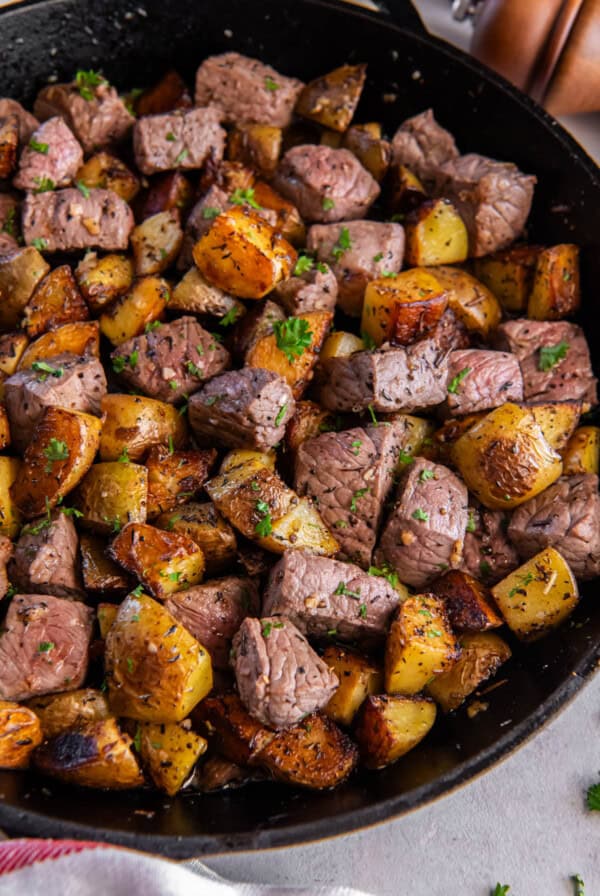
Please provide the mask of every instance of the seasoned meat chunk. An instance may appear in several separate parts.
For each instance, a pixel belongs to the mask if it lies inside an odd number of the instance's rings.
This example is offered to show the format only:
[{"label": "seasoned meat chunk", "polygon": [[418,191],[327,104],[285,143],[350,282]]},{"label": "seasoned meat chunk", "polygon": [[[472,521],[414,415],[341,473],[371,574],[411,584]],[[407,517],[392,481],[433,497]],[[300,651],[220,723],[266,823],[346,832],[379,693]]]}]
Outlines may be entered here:
[{"label": "seasoned meat chunk", "polygon": [[435,181],[436,172],[439,166],[459,156],[453,136],[436,122],[432,109],[429,109],[401,123],[394,136],[392,142],[393,163],[406,166],[423,181],[426,186]]},{"label": "seasoned meat chunk", "polygon": [[320,384],[320,401],[328,410],[358,412],[371,406],[373,410],[385,413],[401,410],[410,411],[434,406],[443,401],[447,393],[448,358],[432,339],[426,339],[409,346],[393,348],[385,345],[378,350],[357,352],[350,356],[327,359],[322,366],[322,376]]},{"label": "seasoned meat chunk", "polygon": [[281,617],[263,618],[245,618],[233,641],[234,670],[239,694],[250,714],[263,723],[275,728],[282,728],[296,724],[306,715],[325,706],[338,686],[337,676],[315,652],[306,639],[292,622]]},{"label": "seasoned meat chunk", "polygon": [[82,603],[48,595],[18,594],[11,600],[0,639],[0,699],[21,701],[44,694],[75,689],[82,685],[87,671],[89,646],[92,630],[93,610]]},{"label": "seasoned meat chunk", "polygon": [[404,252],[404,230],[401,224],[361,220],[322,225],[313,225],[308,232],[307,249],[315,254],[320,261],[330,264],[338,282],[338,305],[348,313],[357,315],[361,313],[365,288],[368,282],[389,272],[395,273],[401,270]]},{"label": "seasoned meat chunk", "polygon": [[[41,368],[32,368],[21,370],[7,379],[4,385],[5,403],[10,423],[13,445],[19,450],[24,450],[31,438],[34,429],[46,407],[53,406],[100,415],[101,401],[108,389],[103,366],[97,358],[78,356],[66,353],[54,357]],[[52,369],[49,373],[46,364]]]},{"label": "seasoned meat chunk", "polygon": [[379,185],[353,154],[345,149],[334,149],[324,145],[301,145],[289,149],[283,157],[273,179],[274,188],[294,203],[303,219],[310,222],[333,222],[360,218],[364,216],[379,194]]},{"label": "seasoned meat chunk", "polygon": [[112,353],[113,365],[116,359],[122,359],[116,366],[122,366],[121,375],[126,382],[150,397],[174,404],[185,396],[199,389],[203,381],[221,372],[230,364],[229,352],[191,316],[183,316],[147,333],[128,340],[117,347]]},{"label": "seasoned meat chunk", "polygon": [[508,529],[508,535],[522,559],[528,559],[547,547],[552,546],[562,554],[578,579],[592,579],[600,574],[600,495],[598,491],[598,476],[590,474],[564,476],[547,489],[516,509],[513,514]]},{"label": "seasoned meat chunk", "polygon": [[13,554],[14,547],[12,541],[6,535],[0,535],[0,598],[6,597],[9,587],[9,582],[7,570],[7,566]]},{"label": "seasoned meat chunk", "polygon": [[200,169],[209,157],[216,161],[222,158],[225,145],[225,132],[220,125],[221,116],[219,110],[213,105],[206,108],[186,109],[166,114],[143,117],[136,121],[133,132],[133,140],[136,163],[140,170],[147,175],[174,169]]},{"label": "seasoned meat chunk", "polygon": [[519,564],[519,556],[507,536],[509,517],[506,512],[469,507],[469,518],[463,551],[463,569],[471,575],[489,585],[495,584],[516,568]]},{"label": "seasoned meat chunk", "polygon": [[49,119],[39,126],[22,152],[19,163],[19,169],[13,181],[14,186],[20,189],[34,191],[66,186],[72,183],[83,160],[83,152],[81,146],[67,126],[62,118],[56,117]]},{"label": "seasoned meat chunk", "polygon": [[338,292],[338,287],[336,278],[329,266],[323,263],[312,266],[309,270],[294,276],[278,284],[273,291],[273,296],[285,309],[292,316],[300,315],[314,311],[334,311]]},{"label": "seasoned meat chunk", "polygon": [[23,204],[22,215],[22,225],[24,241],[28,246],[38,241],[44,250],[49,252],[96,248],[110,250],[127,249],[129,236],[134,224],[133,214],[128,204],[111,190],[91,189],[86,197],[75,187],[61,190],[27,195]]},{"label": "seasoned meat chunk", "polygon": [[266,124],[284,128],[291,123],[295,103],[304,85],[300,80],[284,76],[271,67],[258,60],[234,52],[230,52],[206,58],[197,71],[195,87],[195,104],[202,107],[211,103],[219,107],[227,124]]},{"label": "seasoned meat chunk", "polygon": [[20,103],[13,99],[9,98],[0,98],[0,117],[4,117],[10,115],[16,115],[19,123],[19,141],[21,145],[27,143],[34,131],[38,128],[40,123],[37,118],[26,110]]},{"label": "seasoned meat chunk", "polygon": [[521,402],[523,398],[523,380],[518,359],[514,354],[504,352],[472,349],[452,351],[449,358],[447,409],[451,415],[464,415],[495,408],[507,402]]},{"label": "seasoned meat chunk", "polygon": [[393,423],[389,425],[358,427],[341,432],[327,432],[306,440],[298,448],[295,469],[295,489],[299,495],[308,495],[314,500],[323,520],[335,535],[341,547],[340,558],[349,560],[363,567],[370,565],[385,501],[392,484],[394,471],[398,458],[403,432],[402,425]]},{"label": "seasoned meat chunk", "polygon": [[354,565],[323,557],[318,557],[305,550],[287,551],[271,571],[263,600],[263,612],[271,616],[285,616],[292,620],[299,629],[309,636],[324,637],[334,630],[337,639],[357,641],[368,646],[381,642],[386,635],[399,599],[398,593],[384,577],[369,575]]},{"label": "seasoned meat chunk", "polygon": [[525,402],[573,400],[582,400],[597,404],[597,381],[593,374],[588,344],[582,329],[575,324],[564,321],[548,322],[517,319],[500,324],[496,332],[497,346],[513,353],[519,360],[523,376],[523,393]]},{"label": "seasoned meat chunk", "polygon": [[295,404],[291,389],[285,380],[274,372],[258,368],[243,368],[242,370],[230,371],[214,378],[190,399],[188,407],[188,418],[193,431],[201,444],[220,444],[225,446],[254,448],[263,451],[269,450],[283,438],[287,422],[293,416]]},{"label": "seasoned meat chunk", "polygon": [[37,593],[68,597],[83,598],[84,594],[79,569],[78,546],[78,536],[72,518],[55,509],[49,518],[34,521],[24,529],[15,547],[14,555],[9,568],[10,580],[17,590],[23,593]]},{"label": "seasoned meat chunk", "polygon": [[466,487],[458,477],[446,467],[431,462],[423,458],[415,458],[399,484],[396,504],[383,530],[376,556],[378,565],[386,563],[396,570],[402,582],[420,588],[425,586],[442,571],[450,567],[456,569],[460,564],[468,518],[468,496]]},{"label": "seasoned meat chunk", "polygon": [[514,164],[501,162],[476,154],[468,154],[451,160],[440,166],[437,173],[436,194],[451,199],[464,221],[469,235],[469,255],[477,257],[486,255],[508,246],[522,234],[531,206],[536,178],[522,173]]},{"label": "seasoned meat chunk", "polygon": [[451,309],[447,309],[443,314],[433,330],[429,334],[428,338],[435,342],[439,349],[444,353],[466,348],[470,347],[470,337],[468,331],[462,322],[458,320],[454,313]]},{"label": "seasoned meat chunk", "polygon": [[0,116],[0,179],[6,179],[11,177],[16,167],[19,142],[19,126],[18,117],[14,114],[10,114],[6,116]]},{"label": "seasoned meat chunk", "polygon": [[105,82],[82,90],[75,84],[50,84],[39,92],[34,105],[35,113],[41,121],[59,115],[64,119],[83,147],[86,153],[91,153],[98,149],[108,147],[124,138],[135,121],[115,89]]}]

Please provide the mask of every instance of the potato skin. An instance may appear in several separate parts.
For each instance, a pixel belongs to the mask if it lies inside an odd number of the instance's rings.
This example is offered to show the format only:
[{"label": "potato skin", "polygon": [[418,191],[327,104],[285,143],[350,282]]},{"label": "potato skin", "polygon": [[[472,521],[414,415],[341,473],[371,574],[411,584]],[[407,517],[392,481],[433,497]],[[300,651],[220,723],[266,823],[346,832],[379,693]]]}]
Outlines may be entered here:
[{"label": "potato skin", "polygon": [[286,451],[294,454],[302,443],[307,439],[320,434],[327,425],[333,423],[333,416],[313,401],[301,401],[296,404],[294,415],[287,424],[285,438]]},{"label": "potato skin", "polygon": [[570,475],[588,473],[599,475],[600,469],[600,427],[594,426],[581,426],[576,429],[569,439],[567,444],[561,452],[563,460],[563,475]]},{"label": "potato skin", "polygon": [[138,278],[126,294],[122,295],[103,312],[99,320],[101,332],[116,346],[127,340],[143,333],[147,325],[157,320],[163,320],[166,307],[170,297],[170,288],[168,282],[158,276],[151,275]]},{"label": "potato skin", "polygon": [[432,584],[431,591],[444,602],[453,629],[465,632],[478,632],[501,626],[504,622],[492,605],[489,589],[472,576],[462,570],[449,570]]},{"label": "potato skin", "polygon": [[29,765],[30,756],[32,752],[42,741],[42,731],[39,718],[30,708],[8,701],[0,701],[0,768],[6,769],[25,768]]},{"label": "potato skin", "polygon": [[277,166],[281,152],[282,140],[282,129],[276,126],[261,124],[235,126],[228,136],[227,153],[229,160],[239,162],[257,171],[263,176],[268,178],[273,175]]},{"label": "potato skin", "polygon": [[155,526],[190,537],[201,549],[204,555],[207,577],[211,577],[230,569],[237,559],[237,540],[234,530],[222,517],[211,502],[201,504],[191,502],[172,511],[162,514],[153,521]]},{"label": "potato skin", "polygon": [[352,65],[346,64],[306,84],[299,96],[295,111],[299,115],[334,131],[342,133],[348,129],[361,95],[366,77],[366,64]]},{"label": "potato skin", "polygon": [[511,650],[504,640],[492,632],[465,633],[460,639],[461,655],[453,667],[435,678],[427,687],[427,691],[445,713],[455,710],[462,704],[467,697],[475,691],[477,687],[497,672],[501,665],[511,657]]},{"label": "potato skin", "polygon": [[432,199],[426,200],[407,216],[405,223],[406,244],[405,261],[410,266],[451,264],[463,262],[468,257],[469,245],[467,229],[457,210],[448,199]]},{"label": "potato skin", "polygon": [[500,251],[491,255],[472,260],[471,266],[473,273],[496,297],[506,310],[519,312],[525,310],[531,290],[537,259],[542,250],[540,246],[520,246]]},{"label": "potato skin", "polygon": [[471,332],[487,340],[501,321],[502,313],[500,304],[494,294],[485,286],[469,273],[460,269],[445,265],[438,265],[428,269],[438,280],[442,287],[448,291],[449,303],[450,308],[461,323]]},{"label": "potato skin", "polygon": [[0,329],[5,330],[17,327],[24,309],[37,286],[50,270],[50,267],[38,250],[31,246],[20,249],[13,254],[0,259]]},{"label": "potato skin", "polygon": [[172,796],[181,789],[190,775],[197,761],[207,748],[206,740],[193,732],[189,723],[158,723],[144,722],[139,724],[140,750],[142,761],[156,787]]},{"label": "potato skin", "polygon": [[267,744],[274,738],[275,733],[250,716],[237,694],[229,693],[223,695],[205,698],[193,713],[193,720],[207,736],[219,753],[229,760],[239,765],[257,765],[256,758]]},{"label": "potato skin", "polygon": [[115,462],[93,464],[83,479],[73,497],[73,503],[82,515],[80,522],[81,526],[99,534],[110,534],[120,530],[127,522],[145,522],[147,513],[148,476],[147,469],[140,464]]},{"label": "potato skin", "polygon": [[175,260],[180,250],[183,239],[183,231],[181,227],[180,212],[178,207],[160,212],[147,218],[132,231],[130,239],[135,261],[135,273],[139,276],[160,274],[168,268]]},{"label": "potato skin", "polygon": [[0,334],[0,379],[13,375],[19,368],[29,343],[29,339],[25,333],[19,331],[17,332],[7,332]]},{"label": "potato skin", "polygon": [[163,446],[155,446],[150,451],[146,460],[146,466],[148,470],[148,518],[152,519],[184,503],[202,487],[217,456],[216,450],[212,449],[185,452],[173,451]]},{"label": "potato skin", "polygon": [[377,182],[381,183],[388,171],[392,155],[391,145],[388,141],[381,138],[381,127],[377,126],[367,125],[354,125],[347,130],[342,141],[342,146],[351,151],[371,174]]},{"label": "potato skin", "polygon": [[22,462],[19,458],[0,456],[0,534],[13,538],[17,536],[20,530],[22,522],[22,516],[12,496],[12,487],[22,466]]},{"label": "potato skin", "polygon": [[142,396],[114,393],[106,395],[102,400],[101,409],[105,416],[100,441],[100,456],[102,461],[117,461],[125,449],[131,461],[140,461],[149,449],[156,445],[169,445],[170,439],[176,449],[183,448],[187,438],[187,428],[185,420],[172,405]]},{"label": "potato skin", "polygon": [[82,532],[80,536],[79,543],[84,590],[94,596],[99,596],[109,594],[124,594],[134,586],[132,579],[113,561],[106,554],[107,544],[103,539],[90,533]]},{"label": "potato skin", "polygon": [[574,314],[580,306],[581,298],[579,263],[579,247],[572,244],[560,244],[541,251],[537,258],[532,287],[527,306],[527,317],[536,320],[558,320]]},{"label": "potato skin", "polygon": [[97,313],[101,312],[105,307],[128,292],[132,285],[134,273],[132,260],[123,255],[111,253],[100,258],[94,253],[88,253],[80,263],[75,272],[79,287],[90,308]]},{"label": "potato skin", "polygon": [[99,357],[100,332],[98,323],[94,321],[80,321],[72,323],[67,323],[41,335],[33,342],[26,347],[18,363],[18,370],[30,369],[34,362],[46,359],[67,352],[72,354]]},{"label": "potato skin", "polygon": [[109,719],[111,715],[106,697],[101,691],[90,688],[85,688],[64,693],[35,698],[28,702],[28,706],[40,720],[44,738],[51,738],[69,729],[75,728],[81,724]]},{"label": "potato skin", "polygon": [[354,731],[354,736],[358,744],[362,763],[369,769],[377,769],[382,768],[396,761],[403,755],[415,747],[426,735],[432,727],[436,717],[436,705],[431,699],[420,696],[398,696],[380,695],[368,697],[359,711]]},{"label": "potato skin", "polygon": [[369,695],[380,693],[383,689],[383,677],[382,670],[375,665],[364,656],[336,645],[328,645],[323,654],[323,659],[338,677],[339,685],[336,691],[325,708],[324,713],[335,722],[346,726],[350,726],[360,706]]},{"label": "potato skin", "polygon": [[[428,326],[433,326],[448,305],[448,291],[436,276],[436,269],[427,270],[417,267],[386,278],[376,278],[368,283],[365,291],[360,332],[366,333],[378,347],[390,338],[397,328],[397,317],[406,318],[410,312],[410,306],[414,303],[420,303],[419,313],[404,337],[399,330],[397,339],[415,337],[422,329],[424,333]],[[422,311],[427,320],[427,327],[423,321],[419,326]],[[426,301],[432,304],[425,306]],[[397,311],[398,305],[403,306]]]},{"label": "potato skin", "polygon": [[8,179],[16,168],[18,151],[19,135],[19,124],[17,115],[8,115],[2,118],[0,125],[0,179]]},{"label": "potato skin", "polygon": [[29,337],[34,338],[49,330],[53,329],[62,324],[89,320],[89,311],[75,281],[71,268],[66,264],[53,269],[36,288],[30,300],[24,310],[24,318],[23,325]]},{"label": "potato skin", "polygon": [[192,587],[201,582],[204,574],[204,556],[200,548],[188,537],[174,532],[168,532],[143,523],[129,523],[114,538],[108,550],[108,555],[127,570],[138,578],[154,597],[163,600],[173,593]]},{"label": "potato skin", "polygon": [[99,188],[111,190],[128,203],[137,195],[140,188],[140,179],[118,157],[102,151],[91,156],[77,172],[76,179],[89,188]]},{"label": "potato skin", "polygon": [[559,452],[564,448],[575,429],[582,411],[582,403],[578,401],[568,401],[533,405],[529,406],[536,421],[540,426],[547,441],[552,448]]}]

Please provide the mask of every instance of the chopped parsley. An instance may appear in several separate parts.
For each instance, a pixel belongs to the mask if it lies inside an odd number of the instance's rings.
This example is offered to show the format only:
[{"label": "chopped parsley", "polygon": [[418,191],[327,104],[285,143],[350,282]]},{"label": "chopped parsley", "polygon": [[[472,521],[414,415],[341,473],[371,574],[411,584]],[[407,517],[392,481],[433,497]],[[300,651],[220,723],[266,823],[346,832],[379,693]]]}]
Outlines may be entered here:
[{"label": "chopped parsley", "polygon": [[304,255],[300,255],[296,263],[294,270],[294,276],[299,276],[303,274],[311,271],[314,265],[314,260],[310,256]]},{"label": "chopped parsley", "polygon": [[349,231],[347,227],[342,227],[337,241],[332,250],[332,256],[337,262],[352,246]]},{"label": "chopped parsley", "polygon": [[265,638],[269,637],[273,629],[280,629],[284,627],[284,623],[280,622],[275,623],[267,622],[262,622],[262,636]]},{"label": "chopped parsley", "polygon": [[335,203],[333,199],[325,197],[322,201],[322,207],[324,211],[326,211],[330,210],[335,207]]},{"label": "chopped parsley", "polygon": [[355,592],[347,588],[344,582],[340,581],[338,585],[333,593],[335,595],[342,595],[351,597],[355,599],[360,599],[361,595],[360,590]]},{"label": "chopped parsley", "polygon": [[47,177],[36,177],[34,180],[36,186],[33,191],[36,195],[37,194],[54,190],[56,184],[51,178]]},{"label": "chopped parsley", "polygon": [[372,404],[369,404],[367,409],[368,409],[373,425],[377,426],[378,425],[378,421]]},{"label": "chopped parsley", "polygon": [[398,461],[403,465],[409,465],[414,463],[415,459],[412,454],[402,448],[400,451]]},{"label": "chopped parsley", "polygon": [[53,463],[57,461],[62,461],[68,459],[69,455],[69,450],[66,442],[58,440],[53,437],[49,439],[49,444],[43,452],[47,460],[44,472],[49,473],[52,471]]},{"label": "chopped parsley", "polygon": [[491,567],[488,561],[482,560],[479,565],[479,569],[482,576],[488,576],[491,572]]},{"label": "chopped parsley", "polygon": [[235,323],[240,315],[242,309],[239,306],[235,305],[229,309],[219,322],[219,326],[227,327]]},{"label": "chopped parsley", "polygon": [[16,233],[15,219],[16,217],[16,209],[13,205],[8,211],[5,218],[2,228],[2,232],[14,237]]},{"label": "chopped parsley", "polygon": [[134,663],[132,658],[128,657],[126,659],[126,665],[128,673],[132,673],[134,669]]},{"label": "chopped parsley", "polygon": [[576,874],[571,877],[575,886],[575,896],[585,896],[585,891],[584,889],[585,885],[583,879],[580,874]]},{"label": "chopped parsley", "polygon": [[476,522],[475,515],[473,510],[469,509],[468,514],[468,520],[466,528],[466,531],[472,533],[476,531]]},{"label": "chopped parsley", "polygon": [[34,361],[31,366],[31,369],[40,374],[37,379],[41,382],[45,382],[49,375],[57,378],[61,378],[64,372],[64,368],[51,365],[43,361]]},{"label": "chopped parsley", "polygon": [[176,522],[177,522],[181,519],[181,515],[178,514],[174,514],[176,515],[171,516],[167,524],[167,531],[171,531],[174,529]]},{"label": "chopped parsley", "polygon": [[528,572],[527,574],[518,576],[516,577],[520,580],[520,584],[514,587],[509,591],[508,596],[510,598],[521,592],[534,580],[534,576],[532,572]]},{"label": "chopped parsley", "polygon": [[48,641],[40,642],[37,649],[39,653],[48,653],[53,650],[56,646],[54,642]]},{"label": "chopped parsley", "polygon": [[123,447],[122,451],[118,458],[117,457],[117,462],[124,463],[129,463],[130,459],[128,453],[127,447]]},{"label": "chopped parsley", "polygon": [[161,322],[157,320],[145,324],[144,333],[148,334],[156,330],[161,326]]},{"label": "chopped parsley", "polygon": [[365,619],[367,618],[367,606],[365,603],[361,603],[358,608],[359,616],[360,618]]},{"label": "chopped parsley", "polygon": [[418,507],[412,514],[412,518],[418,521],[422,521],[427,522],[429,519],[429,513]]},{"label": "chopped parsley", "polygon": [[277,346],[284,354],[289,363],[292,364],[296,357],[301,357],[309,346],[310,347],[313,334],[308,321],[302,318],[295,317],[291,317],[283,321],[275,321],[273,324],[273,330]]},{"label": "chopped parsley", "polygon": [[254,188],[240,189],[242,188],[236,188],[230,196],[229,200],[232,204],[239,205],[247,204],[252,208],[260,210],[262,208],[255,198],[255,192]]},{"label": "chopped parsley", "polygon": [[136,729],[133,739],[133,745],[137,752],[141,752],[141,727],[138,722]]},{"label": "chopped parsley", "polygon": [[132,596],[138,597],[142,595],[143,593],[143,587],[140,583],[140,585],[136,586],[136,588],[131,591],[130,594]]},{"label": "chopped parsley", "polygon": [[463,380],[468,376],[471,371],[471,368],[465,367],[451,380],[449,384],[447,389],[448,393],[455,394],[459,391],[459,387]]},{"label": "chopped parsley", "polygon": [[202,211],[202,217],[206,220],[210,220],[215,218],[222,212],[219,208],[207,206]]},{"label": "chopped parsley", "polygon": [[275,426],[279,426],[283,420],[288,407],[288,403],[286,401],[281,407],[275,419]]},{"label": "chopped parsley", "polygon": [[250,484],[253,491],[260,491],[260,487],[259,483],[255,480],[252,480]]},{"label": "chopped parsley", "polygon": [[326,634],[330,637],[335,637],[337,634],[337,628],[333,628],[328,630],[327,630]]},{"label": "chopped parsley", "polygon": [[538,369],[543,372],[547,372],[565,358],[570,346],[566,341],[562,340],[561,342],[555,345],[547,346],[540,347]]},{"label": "chopped parsley", "polygon": [[100,73],[93,70],[80,70],[76,72],[75,83],[83,99],[90,101],[94,99],[95,95],[93,89],[104,84],[108,83],[104,77]]},{"label": "chopped parsley", "polygon": [[51,509],[48,497],[45,498],[46,514],[38,523],[31,523],[24,526],[21,530],[21,535],[29,535],[27,534],[37,535],[46,528],[50,527],[52,522],[51,517]]},{"label": "chopped parsley", "polygon": [[49,144],[47,143],[37,141],[34,137],[31,137],[29,144],[29,148],[36,152],[42,154],[47,155],[49,150]]},{"label": "chopped parsley", "polygon": [[44,251],[47,247],[47,241],[43,238],[36,238],[31,241],[31,245],[39,251]]},{"label": "chopped parsley", "polygon": [[420,473],[418,478],[420,482],[425,482],[434,478],[435,474],[433,470],[427,469],[423,469]]},{"label": "chopped parsley", "polygon": [[376,263],[382,260],[384,256],[382,252],[380,252],[373,256],[373,262]]},{"label": "chopped parsley", "polygon": [[362,440],[354,440],[351,444],[352,449],[353,449],[352,453],[356,456],[359,454],[361,446],[362,446]]},{"label": "chopped parsley", "polygon": [[262,517],[255,527],[255,531],[258,536],[262,538],[266,537],[272,533],[272,524],[269,505],[265,502],[261,500],[258,500],[255,505],[255,509]]},{"label": "chopped parsley", "polygon": [[385,578],[393,587],[396,587],[399,583],[399,576],[389,565],[385,564],[381,567],[369,566],[368,570],[368,574],[373,576]]},{"label": "chopped parsley", "polygon": [[132,368],[135,368],[139,359],[139,352],[136,348],[130,355],[123,356],[119,355],[115,356],[112,360],[112,365],[114,372],[118,374],[122,372],[127,365]]},{"label": "chopped parsley", "polygon": [[179,382],[176,380],[170,380],[168,384],[170,388],[174,391],[176,391],[179,387]]},{"label": "chopped parsley", "polygon": [[175,159],[175,164],[178,165],[180,164],[188,157],[189,153],[188,149],[184,148],[177,156]]},{"label": "chopped parsley", "polygon": [[76,187],[82,194],[86,200],[90,195],[90,190],[87,185],[80,180],[76,180]]},{"label": "chopped parsley", "polygon": [[505,896],[511,888],[507,885],[502,885],[498,882],[491,896]]},{"label": "chopped parsley", "polygon": [[177,571],[169,572],[160,571],[159,575],[163,578],[166,578],[175,583],[179,583],[182,573],[181,571]]},{"label": "chopped parsley", "polygon": [[352,497],[350,505],[350,510],[355,513],[357,510],[357,504],[356,502],[370,491],[370,487],[365,487],[355,491]]},{"label": "chopped parsley", "polygon": [[427,637],[430,638],[436,638],[441,637],[442,634],[440,630],[435,629],[431,629],[426,632]]},{"label": "chopped parsley", "polygon": [[370,351],[375,349],[377,347],[375,342],[371,335],[365,331],[361,331],[360,337],[365,345],[365,349]]},{"label": "chopped parsley", "polygon": [[272,77],[266,76],[264,81],[265,87],[268,91],[274,92],[280,89],[281,85],[275,81]]},{"label": "chopped parsley", "polygon": [[381,272],[381,276],[385,278],[391,278],[396,276],[397,272],[385,270]]},{"label": "chopped parsley", "polygon": [[317,262],[316,267],[319,272],[325,274],[327,273],[329,269],[327,265],[325,263],[321,262]]},{"label": "chopped parsley", "polygon": [[349,525],[348,524],[345,520],[339,519],[334,523],[335,528],[345,528]]},{"label": "chopped parsley", "polygon": [[588,788],[586,796],[586,803],[589,810],[594,811],[600,811],[600,782]]},{"label": "chopped parsley", "polygon": [[169,142],[175,142],[177,138],[176,138],[175,134],[171,131],[170,131],[165,135],[165,139]]},{"label": "chopped parsley", "polygon": [[189,374],[198,378],[203,378],[204,374],[203,369],[198,366],[190,360],[188,360],[185,365],[186,370]]}]

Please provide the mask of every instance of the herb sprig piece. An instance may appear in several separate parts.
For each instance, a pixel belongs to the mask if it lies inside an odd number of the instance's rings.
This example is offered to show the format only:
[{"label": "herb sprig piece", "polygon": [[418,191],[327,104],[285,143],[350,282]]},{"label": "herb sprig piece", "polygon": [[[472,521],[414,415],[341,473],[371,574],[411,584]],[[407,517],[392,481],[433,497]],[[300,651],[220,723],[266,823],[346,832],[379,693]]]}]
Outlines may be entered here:
[{"label": "herb sprig piece", "polygon": [[570,348],[570,344],[563,340],[556,345],[544,346],[540,348],[539,354],[538,369],[543,372],[547,372],[565,358]]},{"label": "herb sprig piece", "polygon": [[304,354],[305,350],[310,347],[313,334],[310,328],[309,322],[302,318],[291,317],[283,321],[274,321],[273,328],[277,347],[282,351],[290,364],[294,362],[295,358],[300,357]]},{"label": "herb sprig piece", "polygon": [[98,87],[102,85],[108,84],[107,80],[100,73],[93,70],[80,70],[76,72],[75,83],[82,98],[88,101],[92,101],[95,97],[94,88]]}]

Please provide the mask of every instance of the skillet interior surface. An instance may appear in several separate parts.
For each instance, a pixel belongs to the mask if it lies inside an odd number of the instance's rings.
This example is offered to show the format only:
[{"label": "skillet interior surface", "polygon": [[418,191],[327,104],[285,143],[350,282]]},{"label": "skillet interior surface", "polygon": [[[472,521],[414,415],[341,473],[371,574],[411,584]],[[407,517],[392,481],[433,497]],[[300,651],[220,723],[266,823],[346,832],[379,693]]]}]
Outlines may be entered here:
[{"label": "skillet interior surface", "polygon": [[[129,3],[116,0],[48,0],[7,8],[0,16],[0,81],[2,93],[29,102],[48,77],[69,80],[77,68],[100,68],[121,89],[153,83],[165,69],[174,66],[192,83],[195,68],[205,55],[233,49],[264,59],[283,72],[308,79],[345,62],[368,62],[370,77],[355,120],[381,120],[388,134],[405,118],[433,105],[438,119],[455,134],[459,148],[513,161],[538,178],[529,237],[537,242],[574,242],[581,245],[583,289],[588,301],[582,316],[597,371],[600,367],[600,333],[592,304],[600,275],[600,179],[597,168],[555,122],[507,84],[459,52],[432,38],[395,27],[383,18],[318,0],[252,0],[218,0],[152,0]],[[583,592],[589,594],[564,628],[527,649],[511,641],[515,656],[501,671],[502,685],[485,696],[490,708],[470,721],[462,711],[438,722],[425,744],[382,773],[361,773],[334,792],[308,794],[268,782],[207,796],[185,793],[173,799],[151,792],[82,792],[23,773],[0,773],[0,826],[14,833],[103,839],[180,857],[225,851],[287,845],[340,833],[378,822],[426,803],[480,773],[528,737],[577,691],[598,660],[600,639],[600,604],[592,596],[598,583],[589,583]]]}]

